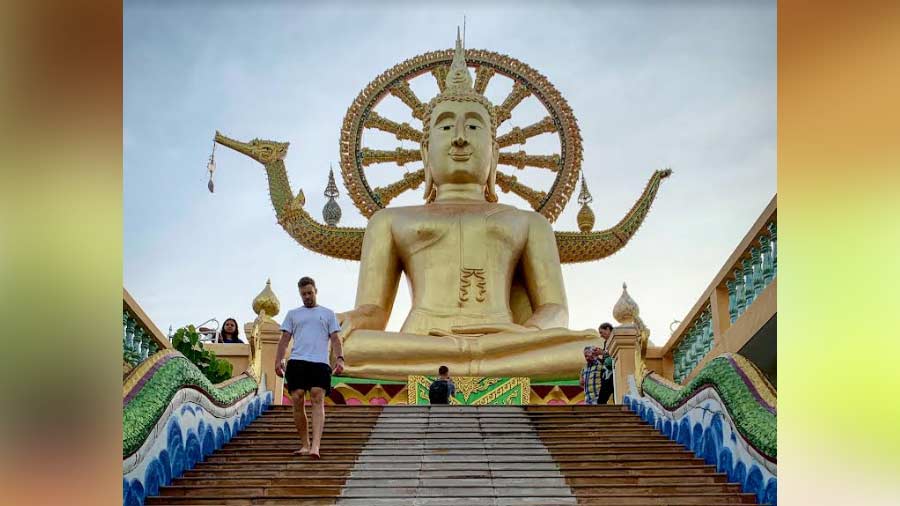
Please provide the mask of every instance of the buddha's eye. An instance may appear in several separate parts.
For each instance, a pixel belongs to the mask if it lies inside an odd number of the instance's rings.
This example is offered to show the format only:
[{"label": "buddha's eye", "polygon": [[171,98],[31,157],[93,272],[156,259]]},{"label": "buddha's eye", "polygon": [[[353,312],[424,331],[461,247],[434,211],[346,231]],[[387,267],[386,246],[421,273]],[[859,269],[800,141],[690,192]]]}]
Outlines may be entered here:
[{"label": "buddha's eye", "polygon": [[471,124],[467,127],[471,130],[477,130],[479,128],[478,125]]},{"label": "buddha's eye", "polygon": [[449,125],[445,125],[440,127],[442,131],[449,131],[451,128],[451,126]]}]

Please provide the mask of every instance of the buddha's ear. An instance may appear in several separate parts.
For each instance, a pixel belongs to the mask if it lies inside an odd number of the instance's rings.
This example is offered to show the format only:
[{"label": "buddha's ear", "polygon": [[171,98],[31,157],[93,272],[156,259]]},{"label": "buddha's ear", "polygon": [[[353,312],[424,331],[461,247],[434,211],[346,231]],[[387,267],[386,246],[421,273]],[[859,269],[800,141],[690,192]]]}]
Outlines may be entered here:
[{"label": "buddha's ear", "polygon": [[495,140],[493,144],[491,164],[487,183],[485,187],[485,197],[486,201],[494,203],[499,201],[496,191],[496,176],[499,157],[499,145]]},{"label": "buddha's ear", "polygon": [[424,183],[425,188],[423,197],[427,204],[431,202],[436,198],[436,191],[434,187],[430,166],[427,155],[428,147],[427,139],[420,145],[421,157],[424,167],[423,169],[425,178]]}]

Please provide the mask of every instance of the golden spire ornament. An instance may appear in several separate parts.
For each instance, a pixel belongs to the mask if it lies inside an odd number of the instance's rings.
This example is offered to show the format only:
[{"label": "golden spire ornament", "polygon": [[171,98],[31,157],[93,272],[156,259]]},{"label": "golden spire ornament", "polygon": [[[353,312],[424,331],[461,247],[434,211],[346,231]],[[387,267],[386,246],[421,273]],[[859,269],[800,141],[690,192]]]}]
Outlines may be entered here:
[{"label": "golden spire ornament", "polygon": [[335,200],[339,195],[339,191],[336,184],[333,172],[333,169],[330,165],[329,172],[329,179],[324,194],[328,199],[323,209],[323,218],[326,224],[333,227],[337,225],[341,219],[342,213],[340,206]]},{"label": "golden spire ornament", "polygon": [[581,208],[576,217],[578,226],[581,232],[590,232],[593,228],[595,221],[595,217],[593,212],[589,206],[593,199],[588,189],[585,178],[582,172],[581,185],[581,189],[577,200],[580,205],[581,203]]}]

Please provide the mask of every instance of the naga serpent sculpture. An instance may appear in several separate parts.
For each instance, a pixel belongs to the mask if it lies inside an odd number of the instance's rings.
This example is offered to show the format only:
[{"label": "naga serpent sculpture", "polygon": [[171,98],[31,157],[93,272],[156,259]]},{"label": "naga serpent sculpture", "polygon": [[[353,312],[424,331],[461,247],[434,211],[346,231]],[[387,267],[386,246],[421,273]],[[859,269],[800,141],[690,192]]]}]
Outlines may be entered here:
[{"label": "naga serpent sculpture", "polygon": [[[468,50],[465,63],[476,70],[474,88],[482,94],[493,76],[500,75],[513,81],[512,91],[494,110],[501,122],[509,120],[513,109],[529,96],[537,98],[549,114],[534,124],[514,128],[496,139],[501,148],[524,143],[533,136],[557,133],[561,153],[550,155],[530,155],[524,152],[500,152],[499,164],[521,170],[528,166],[556,172],[556,178],[548,192],[535,190],[518,181],[516,176],[497,171],[497,186],[520,197],[553,223],[570,198],[581,171],[581,137],[575,117],[563,97],[545,77],[526,64],[509,56],[482,50]],[[358,209],[367,219],[403,192],[417,188],[424,182],[424,169],[408,172],[394,183],[372,189],[367,182],[365,170],[371,164],[392,163],[400,165],[421,160],[419,149],[374,150],[361,146],[365,129],[375,129],[393,134],[399,140],[421,141],[422,132],[405,122],[398,123],[378,114],[375,109],[381,100],[391,94],[410,107],[412,117],[422,120],[426,102],[420,101],[409,86],[410,81],[426,73],[433,75],[442,91],[445,78],[453,57],[453,49],[426,53],[409,59],[389,69],[370,83],[351,104],[344,119],[341,134],[341,170],[345,186]],[[304,209],[305,197],[302,189],[295,195],[291,189],[284,162],[290,143],[259,139],[243,142],[230,138],[216,131],[215,142],[248,156],[265,166],[270,197],[279,225],[306,249],[334,258],[359,261],[365,228],[332,226],[318,222]],[[672,173],[671,169],[655,170],[637,201],[620,221],[606,230],[571,232],[555,232],[560,261],[565,264],[597,260],[614,254],[628,243],[647,216],[662,181]]]}]

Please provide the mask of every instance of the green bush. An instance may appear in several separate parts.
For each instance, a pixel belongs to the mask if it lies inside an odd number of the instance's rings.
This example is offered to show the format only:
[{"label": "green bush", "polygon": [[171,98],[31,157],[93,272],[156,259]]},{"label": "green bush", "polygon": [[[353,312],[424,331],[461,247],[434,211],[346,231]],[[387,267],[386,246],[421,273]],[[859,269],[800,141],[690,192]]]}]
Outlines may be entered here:
[{"label": "green bush", "polygon": [[214,352],[204,349],[199,334],[193,325],[177,329],[172,339],[173,346],[194,364],[207,378],[211,383],[216,384],[232,378],[233,367],[230,362],[217,358]]}]

